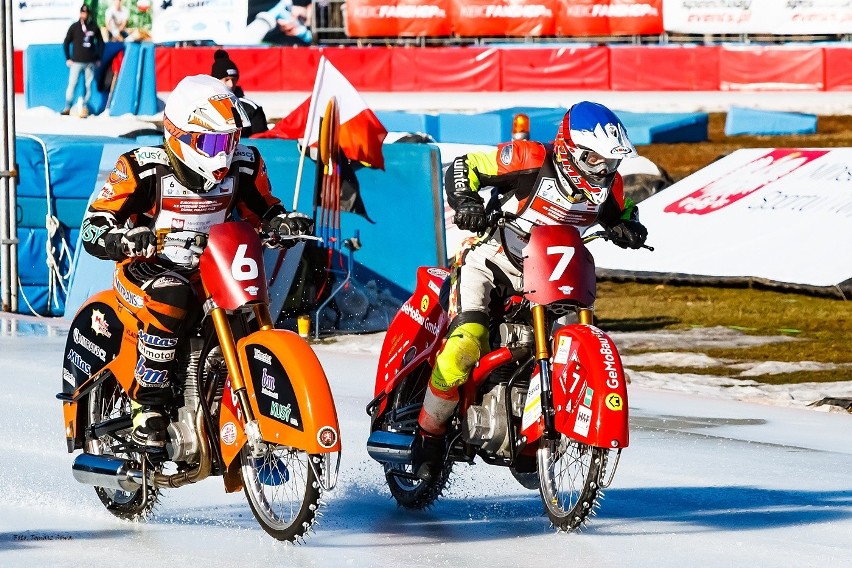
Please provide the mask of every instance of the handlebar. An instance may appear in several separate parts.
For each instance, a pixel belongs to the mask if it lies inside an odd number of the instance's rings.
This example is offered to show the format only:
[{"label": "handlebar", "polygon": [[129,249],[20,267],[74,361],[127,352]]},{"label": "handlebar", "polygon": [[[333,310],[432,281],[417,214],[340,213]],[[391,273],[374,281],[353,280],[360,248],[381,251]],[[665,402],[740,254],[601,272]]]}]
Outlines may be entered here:
[{"label": "handlebar", "polygon": [[[614,243],[614,240],[609,232],[605,230],[582,236],[583,244],[588,243],[594,240],[599,239],[607,240]],[[644,244],[643,244],[638,248],[643,248],[650,251],[654,251],[654,247]]]},{"label": "handlebar", "polygon": [[[506,221],[518,219],[518,215],[500,210],[496,210],[488,214],[487,221],[489,227],[496,227],[500,229],[507,229],[513,232],[524,239],[530,235],[521,229]],[[582,237],[583,243],[586,244],[594,240],[599,239],[607,240],[614,243],[615,242],[610,232],[606,230],[602,230]],[[654,247],[644,244],[639,247],[650,251],[654,251]]]}]

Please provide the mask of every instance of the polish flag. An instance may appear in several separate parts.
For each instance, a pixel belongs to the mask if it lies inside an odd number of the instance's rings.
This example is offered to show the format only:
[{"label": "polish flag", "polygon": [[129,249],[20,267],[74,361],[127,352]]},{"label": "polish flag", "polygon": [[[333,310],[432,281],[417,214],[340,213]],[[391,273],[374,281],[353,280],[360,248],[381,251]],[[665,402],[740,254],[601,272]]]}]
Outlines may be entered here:
[{"label": "polish flag", "polygon": [[320,120],[332,95],[338,99],[340,120],[340,146],[347,158],[351,160],[361,162],[375,168],[384,169],[382,145],[388,132],[351,84],[323,55],[319,65],[311,97],[304,102],[268,132],[254,136],[258,138],[296,138],[300,133],[309,146],[317,146],[319,136]]}]

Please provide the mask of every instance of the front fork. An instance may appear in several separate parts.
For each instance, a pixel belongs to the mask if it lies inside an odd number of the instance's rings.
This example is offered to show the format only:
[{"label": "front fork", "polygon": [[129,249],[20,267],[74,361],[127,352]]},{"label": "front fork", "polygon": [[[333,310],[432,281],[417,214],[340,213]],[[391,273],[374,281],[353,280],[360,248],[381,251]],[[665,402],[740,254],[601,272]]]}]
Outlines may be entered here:
[{"label": "front fork", "polygon": [[[555,427],[555,412],[553,403],[551,370],[549,349],[550,343],[550,334],[547,327],[546,309],[541,305],[536,305],[531,308],[532,314],[536,348],[536,357],[541,385],[541,402],[543,422],[543,435],[545,439],[552,440],[558,439],[559,435]],[[580,324],[591,325],[593,321],[593,310],[589,308],[579,308],[578,315]]]},{"label": "front fork", "polygon": [[[256,453],[263,441],[260,434],[259,424],[254,416],[249,401],[244,379],[239,365],[236,350],[236,344],[226,311],[214,303],[209,297],[206,304],[212,319],[231,382],[231,389],[236,396],[245,421],[245,430],[251,450]],[[256,304],[252,307],[261,330],[266,330],[274,328],[267,304]]]}]

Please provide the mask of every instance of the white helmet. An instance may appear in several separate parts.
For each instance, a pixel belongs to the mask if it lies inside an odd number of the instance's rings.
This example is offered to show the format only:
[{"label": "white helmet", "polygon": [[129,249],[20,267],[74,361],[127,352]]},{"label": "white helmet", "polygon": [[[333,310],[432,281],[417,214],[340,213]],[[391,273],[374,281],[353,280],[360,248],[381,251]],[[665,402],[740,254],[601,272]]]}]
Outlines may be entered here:
[{"label": "white helmet", "polygon": [[587,101],[583,101],[572,106],[564,116],[554,142],[554,160],[560,180],[581,191],[590,202],[598,205],[606,201],[616,171],[623,158],[637,155],[635,149],[628,137],[624,125],[612,111],[603,105]]},{"label": "white helmet", "polygon": [[250,122],[237,99],[222,82],[208,75],[187,76],[179,82],[168,98],[164,111],[164,121],[165,144],[168,152],[189,170],[183,171],[178,163],[175,168],[182,182],[187,183],[195,189],[208,191],[220,183],[227,173],[240,137],[240,128]]}]

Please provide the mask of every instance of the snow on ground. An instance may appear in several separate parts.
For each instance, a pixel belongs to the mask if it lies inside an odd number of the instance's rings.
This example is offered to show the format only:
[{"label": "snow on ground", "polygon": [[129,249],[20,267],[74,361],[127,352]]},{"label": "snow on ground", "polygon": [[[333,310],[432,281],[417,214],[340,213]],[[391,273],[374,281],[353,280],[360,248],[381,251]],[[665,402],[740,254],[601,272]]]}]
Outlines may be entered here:
[{"label": "snow on ground", "polygon": [[[852,114],[852,97],[842,92],[652,92],[574,91],[558,92],[464,93],[397,93],[365,92],[360,93],[369,107],[375,110],[399,110],[415,112],[478,112],[517,106],[550,107],[567,107],[581,100],[593,100],[604,104],[615,110],[638,112],[726,112],[733,106],[757,109],[830,115]],[[50,134],[67,134],[72,133],[115,136],[150,126],[151,121],[161,119],[161,115],[136,117],[132,115],[113,117],[102,115],[82,119],[72,116],[63,116],[45,107],[26,108],[24,94],[16,96],[16,128],[18,132]],[[262,106],[269,120],[286,116],[308,97],[310,93],[300,92],[254,92],[247,96]],[[157,94],[164,102],[169,93],[163,92]]]},{"label": "snow on ground", "polygon": [[[838,412],[820,412],[765,395],[759,404],[736,401],[746,393],[699,377],[662,376],[646,378],[634,374],[629,390],[631,439],[596,517],[580,534],[555,534],[548,524],[537,492],[523,489],[505,469],[482,464],[456,465],[449,490],[430,511],[403,511],[390,499],[380,467],[365,454],[370,422],[364,410],[371,397],[382,334],[343,336],[315,347],[335,395],[344,446],[338,487],[326,495],[323,520],[303,547],[274,542],[256,524],[242,494],[225,494],[219,479],[207,479],[194,486],[166,491],[155,518],[142,524],[119,521],[104,510],[91,488],[74,482],[63,436],[61,406],[54,396],[61,386],[61,364],[67,321],[4,316],[0,318],[0,486],[0,565],[26,568],[140,564],[152,566],[227,565],[299,567],[317,566],[390,567],[505,567],[561,565],[607,567],[704,567],[737,566],[834,568],[848,566],[852,549],[852,446],[849,442],[850,415]],[[831,392],[822,389],[808,396],[813,400]],[[801,386],[783,391],[794,398]],[[616,344],[631,334],[616,334]]]}]

